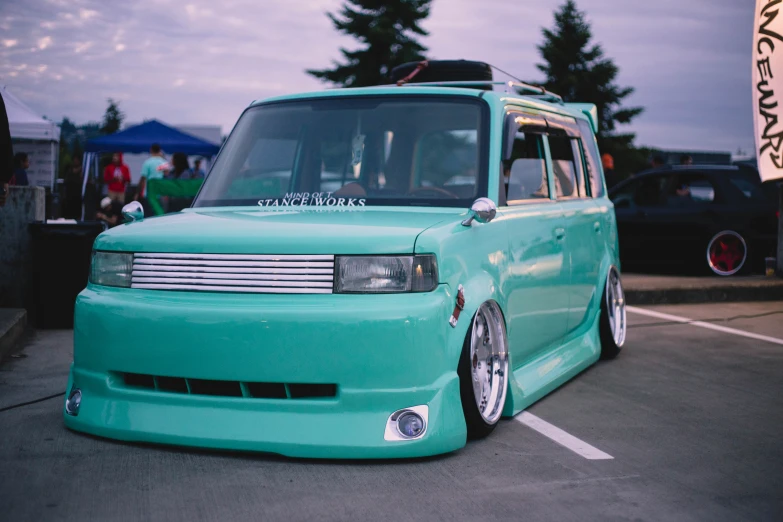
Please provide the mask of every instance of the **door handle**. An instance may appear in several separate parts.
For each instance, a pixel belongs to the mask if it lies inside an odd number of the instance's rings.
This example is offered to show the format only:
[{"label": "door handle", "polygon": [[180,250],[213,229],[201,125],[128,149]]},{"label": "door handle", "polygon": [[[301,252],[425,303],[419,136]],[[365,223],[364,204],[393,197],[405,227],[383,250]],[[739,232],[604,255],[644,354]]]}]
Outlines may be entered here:
[{"label": "door handle", "polygon": [[601,227],[600,222],[594,222],[594,231],[599,234],[601,233]]},{"label": "door handle", "polygon": [[562,240],[565,236],[565,228],[555,228],[554,233],[556,240]]}]

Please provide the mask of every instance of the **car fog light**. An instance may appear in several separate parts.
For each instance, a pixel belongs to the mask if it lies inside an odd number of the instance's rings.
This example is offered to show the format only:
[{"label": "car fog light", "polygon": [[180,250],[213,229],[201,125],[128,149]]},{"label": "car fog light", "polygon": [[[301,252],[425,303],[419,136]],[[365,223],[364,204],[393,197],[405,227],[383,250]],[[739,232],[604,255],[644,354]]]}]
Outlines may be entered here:
[{"label": "car fog light", "polygon": [[424,437],[428,428],[428,419],[429,407],[426,405],[418,405],[404,408],[397,410],[388,417],[384,434],[384,440],[389,441],[410,441]]},{"label": "car fog light", "polygon": [[80,389],[73,389],[69,395],[66,401],[65,406],[65,410],[67,414],[73,416],[77,416],[79,411],[81,400],[82,393],[81,393]]},{"label": "car fog light", "polygon": [[397,420],[397,429],[401,436],[405,438],[415,438],[423,433],[425,426],[423,418],[415,412],[410,411],[401,414]]}]

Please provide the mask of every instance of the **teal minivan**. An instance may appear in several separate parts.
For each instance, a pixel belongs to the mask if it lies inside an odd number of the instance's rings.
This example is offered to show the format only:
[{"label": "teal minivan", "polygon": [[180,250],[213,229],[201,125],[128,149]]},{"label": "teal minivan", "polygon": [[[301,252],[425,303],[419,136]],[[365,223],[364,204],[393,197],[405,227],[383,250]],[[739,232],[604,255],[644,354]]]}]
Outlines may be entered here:
[{"label": "teal minivan", "polygon": [[175,214],[145,220],[137,202],[123,209],[129,222],[101,234],[95,241],[89,285],[76,300],[73,360],[64,407],[65,425],[74,430],[121,440],[268,452],[297,457],[338,458],[414,457],[444,453],[463,448],[468,438],[486,437],[503,417],[512,417],[601,358],[615,358],[625,340],[626,322],[614,208],[606,195],[595,137],[596,107],[564,103],[555,95],[518,82],[446,82],[335,90],[279,97],[252,104],[242,115],[222,149],[191,208]]}]

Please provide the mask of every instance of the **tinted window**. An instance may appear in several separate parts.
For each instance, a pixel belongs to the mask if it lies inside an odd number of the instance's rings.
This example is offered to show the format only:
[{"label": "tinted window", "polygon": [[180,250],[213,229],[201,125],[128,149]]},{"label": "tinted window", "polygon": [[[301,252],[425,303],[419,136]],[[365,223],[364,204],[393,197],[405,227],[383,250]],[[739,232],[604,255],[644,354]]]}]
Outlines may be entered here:
[{"label": "tinted window", "polygon": [[469,207],[477,197],[486,196],[486,138],[484,130],[487,107],[481,101],[456,97],[360,97],[320,99],[263,105],[249,109],[240,119],[217,159],[193,206],[254,205],[265,199],[264,206],[274,206],[288,194],[331,194],[336,198],[345,197],[365,199],[367,205],[424,205]]},{"label": "tinted window", "polygon": [[508,201],[549,198],[548,182],[542,136],[538,134],[517,132],[510,161],[504,162],[504,176],[507,182],[507,197]]},{"label": "tinted window", "polygon": [[602,177],[603,177],[597,144],[590,125],[586,120],[576,119],[582,138],[582,143],[584,151],[591,194],[594,197],[601,197],[605,194]]},{"label": "tinted window", "polygon": [[[731,185],[734,188],[748,201],[763,202],[770,199],[773,203],[777,201],[775,197],[770,198],[765,192],[757,172],[753,172],[745,171],[731,171],[726,174]],[[774,191],[771,195],[775,196]]]},{"label": "tinted window", "polygon": [[680,174],[673,177],[673,181],[666,190],[665,201],[666,206],[673,207],[684,207],[711,203],[715,201],[716,197],[716,193],[714,185],[710,182],[706,176],[698,174]]},{"label": "tinted window", "polygon": [[668,184],[668,176],[658,175],[660,176],[646,176],[628,183],[613,192],[611,198],[616,208],[624,208],[640,206],[647,207],[665,206],[665,201],[664,192]]},{"label": "tinted window", "polygon": [[557,198],[578,196],[578,191],[576,177],[576,162],[574,157],[574,153],[570,138],[563,136],[549,136],[548,138],[552,162],[552,166]]}]

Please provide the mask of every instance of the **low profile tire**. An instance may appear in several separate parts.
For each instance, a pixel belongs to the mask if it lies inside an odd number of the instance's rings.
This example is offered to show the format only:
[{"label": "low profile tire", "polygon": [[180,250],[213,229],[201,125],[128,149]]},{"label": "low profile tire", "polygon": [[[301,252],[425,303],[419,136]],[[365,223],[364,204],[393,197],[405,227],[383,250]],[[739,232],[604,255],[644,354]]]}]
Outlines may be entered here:
[{"label": "low profile tire", "polygon": [[464,342],[458,366],[461,400],[467,428],[468,438],[473,439],[486,437],[493,431],[501,416],[505,403],[508,385],[509,362],[505,324],[499,306],[493,301],[487,301],[481,305],[474,316]]},{"label": "low profile tire", "polygon": [[626,304],[619,271],[613,265],[609,271],[601,303],[601,310],[599,324],[601,347],[601,359],[607,360],[615,358],[620,352],[625,341],[627,328],[626,317]]},{"label": "low profile tire", "polygon": [[713,273],[720,276],[730,276],[740,272],[745,265],[748,258],[748,247],[744,238],[737,232],[730,230],[724,230],[712,237],[707,246],[706,257],[708,266]]}]

